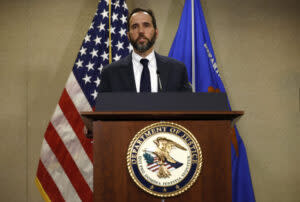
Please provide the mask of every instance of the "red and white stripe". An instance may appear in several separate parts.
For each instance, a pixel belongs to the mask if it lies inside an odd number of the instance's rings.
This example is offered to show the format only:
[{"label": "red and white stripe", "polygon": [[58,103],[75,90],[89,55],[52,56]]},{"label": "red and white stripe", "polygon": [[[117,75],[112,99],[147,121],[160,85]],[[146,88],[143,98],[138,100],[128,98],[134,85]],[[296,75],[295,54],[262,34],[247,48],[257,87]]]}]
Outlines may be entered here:
[{"label": "red and white stripe", "polygon": [[84,124],[80,116],[80,111],[91,111],[93,110],[82,91],[72,71],[65,88],[45,133],[37,174],[37,181],[44,194],[44,198],[53,201],[92,201],[93,183],[93,167],[92,144],[90,140],[86,138],[83,132]]},{"label": "red and white stripe", "polygon": [[[147,168],[153,172],[157,172],[160,166],[158,163],[158,162],[157,158],[154,158],[154,162],[150,164],[147,165]],[[167,169],[171,171],[175,169],[175,168],[171,166],[171,165],[166,162],[165,161],[164,165]]]}]

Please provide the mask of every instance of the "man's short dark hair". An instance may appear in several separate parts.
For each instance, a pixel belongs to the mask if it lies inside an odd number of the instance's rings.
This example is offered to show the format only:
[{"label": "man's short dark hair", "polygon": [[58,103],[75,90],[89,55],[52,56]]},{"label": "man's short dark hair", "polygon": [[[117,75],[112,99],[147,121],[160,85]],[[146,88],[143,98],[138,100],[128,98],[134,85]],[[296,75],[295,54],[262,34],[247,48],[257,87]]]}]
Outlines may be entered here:
[{"label": "man's short dark hair", "polygon": [[154,29],[157,29],[156,21],[153,11],[150,9],[134,8],[136,9],[133,9],[127,19],[127,27],[129,32],[130,28],[130,20],[133,14],[136,13],[141,12],[145,12],[151,16],[152,20],[152,22]]}]

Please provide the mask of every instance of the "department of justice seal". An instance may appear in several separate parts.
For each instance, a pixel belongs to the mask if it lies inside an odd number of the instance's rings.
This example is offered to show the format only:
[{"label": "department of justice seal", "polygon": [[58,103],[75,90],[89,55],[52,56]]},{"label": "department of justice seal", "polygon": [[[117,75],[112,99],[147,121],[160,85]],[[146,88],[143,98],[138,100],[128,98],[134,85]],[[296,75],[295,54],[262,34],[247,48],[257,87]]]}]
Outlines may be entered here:
[{"label": "department of justice seal", "polygon": [[130,175],[136,184],[142,189],[148,193],[160,197],[171,197],[182,193],[191,187],[196,180],[201,170],[202,164],[202,155],[200,146],[196,139],[192,134],[192,133],[182,126],[174,123],[166,122],[159,122],[148,126],[139,131],[132,140],[129,146],[127,156],[127,165]]}]

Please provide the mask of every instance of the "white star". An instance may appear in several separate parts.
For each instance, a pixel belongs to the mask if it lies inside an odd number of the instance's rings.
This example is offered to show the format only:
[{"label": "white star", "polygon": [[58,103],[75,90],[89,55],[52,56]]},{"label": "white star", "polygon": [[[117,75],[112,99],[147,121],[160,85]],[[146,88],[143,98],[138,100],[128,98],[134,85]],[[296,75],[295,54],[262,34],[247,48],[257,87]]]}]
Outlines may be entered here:
[{"label": "white star", "polygon": [[86,35],[85,40],[84,38],[85,42],[86,43],[90,41],[90,39],[91,36],[90,35]]},{"label": "white star", "polygon": [[101,24],[97,27],[99,30],[99,32],[102,32],[100,31],[105,30],[105,24],[99,23]]},{"label": "white star", "polygon": [[122,36],[120,37],[125,36],[126,36],[126,29],[121,28],[121,31],[120,29],[119,34]]},{"label": "white star", "polygon": [[94,70],[93,65],[94,67],[94,64],[90,62],[89,63],[89,64],[85,66],[88,68],[88,72],[90,70]]},{"label": "white star", "polygon": [[93,27],[94,23],[93,21],[89,28],[89,30],[95,28]]},{"label": "white star", "polygon": [[109,4],[109,0],[105,0],[106,4],[108,5]]},{"label": "white star", "polygon": [[115,27],[111,27],[110,30],[111,33],[114,34],[115,34]]},{"label": "white star", "polygon": [[79,58],[76,64],[77,66],[77,68],[83,67],[83,60],[82,62]]},{"label": "white star", "polygon": [[118,45],[117,43],[116,46],[118,48],[118,52],[120,49],[123,49],[123,42],[118,41]]},{"label": "white star", "polygon": [[128,9],[126,4],[124,0],[124,2],[122,6],[126,11]]},{"label": "white star", "polygon": [[121,59],[121,56],[120,56],[116,54],[114,58],[113,57],[114,61],[117,61]]},{"label": "white star", "polygon": [[133,48],[131,44],[129,44],[127,48],[129,51],[130,53],[133,49]]},{"label": "white star", "polygon": [[98,50],[93,49],[91,53],[90,51],[91,56],[92,54],[92,58],[95,57],[99,56],[97,54]]},{"label": "white star", "polygon": [[94,82],[98,88],[99,84],[100,85],[101,80],[97,77],[97,80],[94,81]]},{"label": "white star", "polygon": [[112,19],[113,23],[114,21],[118,20],[118,14],[114,13],[113,12]]},{"label": "white star", "polygon": [[95,37],[94,41],[96,45],[101,43],[101,39],[103,38],[96,36],[96,39]]},{"label": "white star", "polygon": [[81,56],[86,54],[86,52],[87,48],[85,48],[82,46],[79,52],[80,52]]},{"label": "white star", "polygon": [[94,100],[97,98],[98,93],[95,89],[94,91],[91,95],[93,96]]},{"label": "white star", "polygon": [[108,60],[108,54],[104,51],[102,55],[101,56],[103,60],[103,61]]},{"label": "white star", "polygon": [[98,69],[100,73],[101,74],[103,67],[102,63],[101,65]]},{"label": "white star", "polygon": [[122,24],[125,24],[127,21],[126,15],[125,17],[123,14],[121,18]]},{"label": "white star", "polygon": [[102,15],[102,19],[105,19],[103,18],[108,17],[108,11],[104,10],[103,11],[101,14]]},{"label": "white star", "polygon": [[86,75],[82,80],[86,81],[85,82],[85,84],[92,82],[90,81],[91,77],[90,75],[89,77],[86,73]]},{"label": "white star", "polygon": [[109,37],[105,43],[108,48],[110,44],[111,45],[113,42],[113,41],[112,39],[109,43]]},{"label": "white star", "polygon": [[113,5],[115,5],[115,9],[119,7],[120,7],[119,1],[118,1]]}]

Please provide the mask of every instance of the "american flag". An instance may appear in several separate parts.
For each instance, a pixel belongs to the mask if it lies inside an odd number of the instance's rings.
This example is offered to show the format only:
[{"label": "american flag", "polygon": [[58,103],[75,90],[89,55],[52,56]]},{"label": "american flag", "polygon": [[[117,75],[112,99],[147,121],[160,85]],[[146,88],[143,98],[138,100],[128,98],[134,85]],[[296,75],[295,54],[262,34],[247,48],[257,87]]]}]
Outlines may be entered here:
[{"label": "american flag", "polygon": [[[160,165],[159,164],[157,156],[156,158],[155,156],[154,161],[155,162],[147,164],[147,168],[151,171],[157,173],[159,169]],[[166,162],[164,162],[164,166],[169,170],[171,171],[177,169],[175,168],[170,164]]]},{"label": "american flag", "polygon": [[[143,156],[144,156],[145,160],[147,163],[147,169],[153,172],[157,173],[161,165],[159,165],[159,161],[158,157],[153,155],[150,153],[146,152]],[[177,161],[174,163],[168,162],[170,161],[165,161],[163,165],[169,170],[172,171],[182,166],[184,164]]]},{"label": "american flag", "polygon": [[57,106],[46,130],[43,141],[36,179],[36,183],[45,201],[92,201],[93,185],[93,152],[91,140],[87,139],[84,134],[84,124],[80,116],[80,112],[85,111],[93,111],[98,94],[97,89],[100,84],[100,76],[102,68],[111,62],[116,61],[129,54],[132,48],[129,44],[126,34],[127,30],[127,21],[128,9],[125,0],[103,0],[99,2],[97,11],[82,44],[71,73],[68,79]]}]

